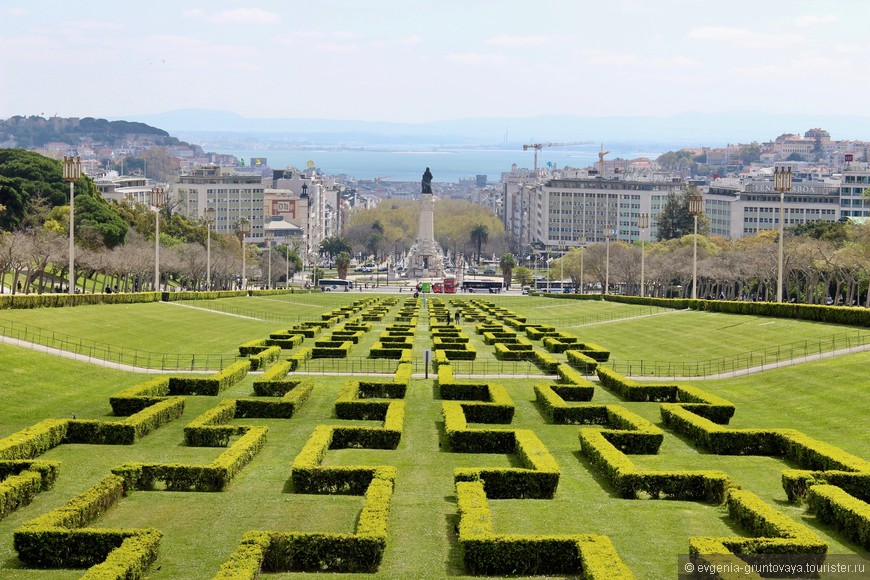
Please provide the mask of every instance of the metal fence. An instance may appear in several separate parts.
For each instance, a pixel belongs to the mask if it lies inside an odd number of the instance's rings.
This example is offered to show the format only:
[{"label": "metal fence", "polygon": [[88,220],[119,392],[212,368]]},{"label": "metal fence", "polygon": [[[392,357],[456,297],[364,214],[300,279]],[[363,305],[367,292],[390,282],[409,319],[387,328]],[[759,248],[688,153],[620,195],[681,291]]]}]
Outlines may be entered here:
[{"label": "metal fence", "polygon": [[[391,375],[395,373],[399,361],[391,359],[372,359],[361,357],[310,359],[301,363],[296,372],[318,374],[372,374]],[[548,376],[535,365],[528,361],[503,361],[495,360],[473,361],[463,361],[455,360],[450,363],[456,377],[472,376],[479,378],[495,377],[508,378],[543,378]],[[427,371],[426,364],[422,358],[417,358],[411,361],[413,375],[425,375]],[[430,364],[428,372],[431,379],[438,375],[435,366]]]},{"label": "metal fence", "polygon": [[870,334],[859,331],[834,335],[830,337],[815,339],[808,339],[739,354],[702,361],[682,361],[611,360],[606,365],[627,376],[646,377],[704,377],[733,374],[743,370],[756,368],[765,370],[785,361],[805,361],[818,356],[841,351],[860,350],[870,345]]},{"label": "metal fence", "polygon": [[75,354],[87,360],[97,360],[140,368],[168,371],[204,371],[221,369],[238,360],[235,356],[210,353],[159,353],[117,346],[107,343],[72,336],[64,333],[7,320],[0,320],[0,335],[7,337],[6,343],[30,343]]}]

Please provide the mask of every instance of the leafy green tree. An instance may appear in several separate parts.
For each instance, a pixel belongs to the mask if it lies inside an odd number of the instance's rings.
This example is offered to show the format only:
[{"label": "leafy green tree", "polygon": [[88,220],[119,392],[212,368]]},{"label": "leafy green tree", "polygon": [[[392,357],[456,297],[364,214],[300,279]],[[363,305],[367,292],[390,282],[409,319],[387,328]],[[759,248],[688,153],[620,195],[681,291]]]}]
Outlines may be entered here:
[{"label": "leafy green tree", "polygon": [[[60,162],[23,149],[0,149],[0,203],[6,206],[6,211],[0,214],[0,228],[9,231],[17,230],[21,225],[31,198],[40,197],[46,200],[51,207],[68,204],[69,187],[62,179],[62,167]],[[75,185],[76,195],[84,190],[87,179],[83,178]]]},{"label": "leafy green tree", "polygon": [[[694,218],[689,212],[689,196],[701,194],[694,184],[690,185],[680,192],[670,192],[661,212],[658,217],[658,241],[679,238],[694,233]],[[698,220],[698,234],[706,232],[708,222],[702,214]]]},{"label": "leafy green tree", "polygon": [[523,266],[518,266],[513,271],[513,278],[519,285],[524,286],[531,285],[533,281],[533,274],[532,270],[528,268]]}]

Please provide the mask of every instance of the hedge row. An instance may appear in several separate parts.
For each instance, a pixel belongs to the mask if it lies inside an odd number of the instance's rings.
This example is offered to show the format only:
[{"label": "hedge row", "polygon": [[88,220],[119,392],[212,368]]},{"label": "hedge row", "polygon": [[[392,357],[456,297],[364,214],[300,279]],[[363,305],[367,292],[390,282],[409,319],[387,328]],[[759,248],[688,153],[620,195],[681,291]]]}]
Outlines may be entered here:
[{"label": "hedge row", "polygon": [[42,474],[37,471],[22,469],[18,473],[0,476],[0,520],[10,513],[30,503],[37,493],[44,490]]},{"label": "hedge row", "polygon": [[0,440],[0,460],[32,459],[61,444],[65,437],[69,421],[65,419],[46,419],[32,426],[12,434]]},{"label": "hedge row", "polygon": [[226,447],[229,443],[230,438],[246,431],[246,427],[234,426],[228,424],[235,416],[237,402],[233,399],[224,399],[216,406],[207,410],[187,424],[184,428],[185,443],[189,446],[202,447]]},{"label": "hedge row", "polygon": [[[761,554],[799,554],[818,564],[822,562],[828,546],[809,529],[771,507],[752,492],[732,488],[727,494],[726,503],[730,518],[755,537],[695,537],[690,539],[689,552],[694,555],[733,553],[742,555]],[[819,555],[814,559],[809,555]]]},{"label": "hedge row", "polygon": [[698,446],[713,453],[725,455],[760,455],[784,457],[804,469],[815,470],[835,470],[865,472],[870,472],[870,463],[829,444],[813,439],[798,431],[791,429],[728,429],[675,404],[661,404],[660,409],[664,423],[676,431],[687,436]]},{"label": "hedge row", "polygon": [[558,359],[554,358],[550,353],[543,351],[532,351],[532,356],[530,360],[544,372],[547,374],[555,374],[558,367],[561,363]]},{"label": "hedge row", "polygon": [[870,504],[853,497],[839,487],[828,485],[815,485],[810,487],[807,496],[807,501],[810,511],[816,515],[817,519],[825,523],[832,524],[840,531],[865,549],[870,551]]},{"label": "hedge row", "polygon": [[249,532],[244,535],[239,546],[215,577],[216,579],[253,580],[260,577],[260,571],[276,573],[299,571],[324,572],[376,572],[381,562],[387,539],[387,527],[393,490],[393,479],[379,474],[373,477],[365,492],[365,499],[354,534],[315,533]]},{"label": "hedge row", "polygon": [[261,352],[267,348],[266,339],[255,339],[239,345],[239,356],[246,357]]},{"label": "hedge row", "polygon": [[732,403],[698,388],[686,385],[648,384],[639,383],[623,376],[611,369],[600,366],[596,371],[602,386],[614,392],[622,398],[629,401],[678,403],[678,406],[720,424],[727,424],[733,415],[735,409]]},{"label": "hedge row", "polygon": [[316,346],[311,349],[311,358],[317,359],[320,358],[346,358],[353,343],[349,341],[338,343],[330,341],[328,345],[324,346]]},{"label": "hedge row", "polygon": [[269,392],[274,394],[268,396],[282,396],[278,401],[260,398],[241,398],[236,400],[235,418],[277,418],[290,419],[308,399],[314,387],[313,383],[306,381],[281,381],[278,386],[270,387]]},{"label": "hedge row", "polygon": [[565,353],[569,365],[587,375],[595,374],[598,363],[595,359],[577,350],[567,350]]},{"label": "hedge row", "polygon": [[282,396],[286,391],[284,378],[292,369],[293,364],[288,361],[283,361],[273,366],[264,372],[260,378],[254,380],[253,385],[254,392],[259,396]]},{"label": "hedge row", "polygon": [[278,346],[270,346],[260,352],[249,356],[250,366],[250,370],[256,370],[264,368],[274,363],[280,358],[282,349]]},{"label": "hedge row", "polygon": [[568,404],[568,402],[583,401],[588,401],[592,399],[594,387],[578,385],[563,385],[540,383],[533,386],[537,401],[541,407],[543,412],[552,423],[559,424],[606,424],[607,417],[606,410],[600,405],[585,405],[577,406]]},{"label": "hedge row", "polygon": [[156,482],[163,482],[166,491],[198,491],[202,492],[223,491],[243,467],[253,459],[265,443],[267,431],[267,427],[249,427],[246,433],[208,465],[161,464],[153,463],[128,463],[113,469],[113,473],[122,477],[129,489],[145,490],[149,491],[156,490]]},{"label": "hedge row", "polygon": [[332,340],[341,341],[349,341],[354,344],[358,344],[361,339],[365,336],[365,332],[360,331],[342,330],[337,330],[332,332],[331,336]]},{"label": "hedge row", "polygon": [[601,431],[589,428],[582,428],[579,433],[581,452],[606,478],[620,496],[627,499],[642,497],[721,502],[728,488],[732,485],[726,474],[718,471],[639,471],[628,457],[611,443]]},{"label": "hedge row", "polygon": [[393,466],[322,466],[321,463],[328,450],[341,448],[348,443],[362,444],[364,438],[360,432],[366,428],[342,428],[343,433],[338,433],[339,427],[324,425],[317,425],[303,448],[294,460],[291,473],[295,493],[363,495],[375,477],[395,480],[396,470]]},{"label": "hedge row", "polygon": [[[514,332],[490,331],[486,331],[482,333],[485,344],[492,345],[498,343],[503,343],[508,344],[517,343],[532,344],[526,339],[518,335]],[[503,328],[499,326],[498,328]]]},{"label": "hedge row", "polygon": [[509,424],[512,420],[515,409],[514,403],[502,385],[495,383],[488,384],[466,383],[458,383],[452,382],[439,382],[440,398],[449,401],[462,401],[460,405],[464,415],[469,422],[480,423]]},{"label": "hedge row", "polygon": [[826,484],[837,486],[862,501],[870,503],[870,471],[858,472],[834,470],[816,471],[789,469],[782,472],[782,484],[790,502],[796,502],[806,497],[807,491],[811,485]]},{"label": "hedge row", "polygon": [[470,574],[493,576],[571,575],[592,580],[629,580],[635,577],[620,558],[608,537],[597,535],[566,535],[556,536],[534,535],[495,534],[483,482],[477,481],[460,481],[455,483],[459,516],[458,539],[465,567]]},{"label": "hedge row", "polygon": [[302,347],[288,357],[287,362],[291,363],[291,370],[296,370],[303,363],[308,360],[312,358],[312,347]]},{"label": "hedge row", "polygon": [[95,420],[83,420],[73,419],[69,421],[63,443],[93,444],[100,445],[132,445],[136,441],[162,426],[182,416],[184,411],[185,401],[183,397],[166,397],[121,421],[112,421],[106,422]]},{"label": "hedge row", "polygon": [[226,368],[208,377],[180,377],[176,376],[170,377],[169,389],[171,395],[192,395],[215,396],[245,377],[250,369],[251,363],[247,360],[240,360],[230,365]]},{"label": "hedge row", "polygon": [[[396,372],[394,376],[393,382],[408,387],[412,378],[413,366],[410,361],[407,362],[401,361],[397,368]],[[408,352],[409,356],[412,353]]]},{"label": "hedge row", "polygon": [[502,343],[495,343],[494,355],[497,360],[514,361],[531,360],[534,356],[532,350],[531,345],[516,344]]},{"label": "hedge row", "polygon": [[378,359],[392,359],[396,360],[400,359],[406,346],[409,353],[412,346],[411,344],[406,345],[402,343],[387,343],[375,342],[369,351],[369,358]]},{"label": "hedge row", "polygon": [[169,395],[169,388],[170,376],[160,376],[130,387],[110,397],[109,401],[115,416],[130,416],[164,399]]},{"label": "hedge row", "polygon": [[112,474],[90,489],[62,506],[26,523],[13,533],[14,546],[20,560],[29,566],[44,568],[77,568],[97,566],[84,576],[92,578],[103,577],[107,574],[116,578],[142,578],[150,565],[156,558],[161,533],[154,529],[102,529],[85,527],[121,499],[124,494],[124,480]]},{"label": "hedge row", "polygon": [[161,292],[138,292],[136,293],[87,294],[44,294],[36,295],[32,294],[0,295],[0,309],[24,309],[43,308],[72,307],[85,305],[108,304],[124,304],[158,302],[161,300]]},{"label": "hedge row", "polygon": [[[475,435],[466,439],[465,449],[455,451],[474,453],[506,453],[518,455],[521,468],[480,468],[470,467],[454,469],[454,481],[483,481],[484,488],[488,497],[500,499],[552,499],[558,486],[560,474],[558,464],[534,432],[527,429],[501,431],[495,430],[467,430]],[[477,444],[471,444],[476,438]],[[499,449],[493,443],[500,445]]]}]

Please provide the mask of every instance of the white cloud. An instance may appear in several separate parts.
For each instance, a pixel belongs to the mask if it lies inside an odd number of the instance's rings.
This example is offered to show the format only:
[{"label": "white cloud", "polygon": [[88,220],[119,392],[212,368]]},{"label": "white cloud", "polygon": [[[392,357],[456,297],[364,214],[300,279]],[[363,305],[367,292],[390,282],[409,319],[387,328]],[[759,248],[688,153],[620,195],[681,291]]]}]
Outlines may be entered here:
[{"label": "white cloud", "polygon": [[499,35],[484,41],[484,45],[511,47],[520,47],[541,46],[549,43],[549,38],[543,35],[525,36],[519,36]]},{"label": "white cloud", "polygon": [[187,17],[196,18],[204,16],[207,13],[202,9],[190,9],[182,12],[183,17]]},{"label": "white cloud", "polygon": [[577,53],[587,64],[614,67],[635,67],[667,69],[693,67],[699,65],[699,61],[695,58],[681,55],[670,57],[656,57],[644,58],[633,52],[604,51],[593,49],[579,50]]},{"label": "white cloud", "polygon": [[241,23],[252,24],[269,24],[277,22],[279,18],[277,14],[257,8],[242,8],[238,9],[230,10],[215,13],[209,20],[214,23],[223,24],[237,24]]},{"label": "white cloud", "polygon": [[759,33],[745,28],[729,27],[698,27],[691,30],[687,33],[687,39],[725,43],[742,48],[753,49],[780,49],[807,45],[810,41],[804,36],[793,34]]},{"label": "white cloud", "polygon": [[837,60],[815,55],[809,55],[797,58],[782,66],[764,65],[752,67],[738,67],[730,70],[735,75],[757,77],[769,77],[792,78],[796,80],[810,81],[814,80],[819,81],[833,75],[848,74],[855,64],[851,60]]},{"label": "white cloud", "polygon": [[447,61],[461,64],[474,65],[499,65],[507,63],[507,59],[504,55],[491,53],[453,53],[445,57]]},{"label": "white cloud", "polygon": [[794,19],[793,23],[795,27],[802,28],[811,27],[823,24],[826,24],[838,21],[838,17],[832,14],[816,15],[811,14],[800,16]]}]

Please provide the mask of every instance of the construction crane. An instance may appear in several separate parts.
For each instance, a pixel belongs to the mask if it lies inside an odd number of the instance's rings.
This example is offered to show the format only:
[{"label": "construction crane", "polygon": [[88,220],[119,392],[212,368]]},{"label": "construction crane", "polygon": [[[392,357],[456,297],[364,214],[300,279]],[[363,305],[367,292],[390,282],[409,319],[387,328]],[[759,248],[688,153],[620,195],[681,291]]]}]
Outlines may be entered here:
[{"label": "construction crane", "polygon": [[374,178],[374,180],[376,188],[375,192],[379,197],[381,190],[381,180],[388,178],[393,176],[391,175],[385,175],[381,176],[378,176]]},{"label": "construction crane", "polygon": [[526,144],[522,145],[524,152],[530,149],[534,149],[534,174],[537,179],[538,173],[537,169],[538,167],[538,151],[545,147],[556,147],[591,144],[590,140],[581,142],[557,143],[542,143]]}]

